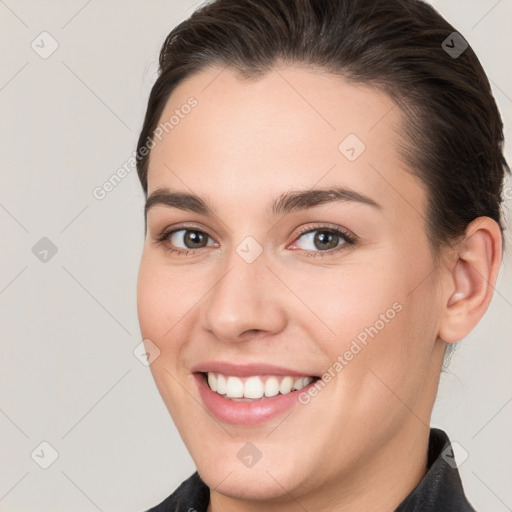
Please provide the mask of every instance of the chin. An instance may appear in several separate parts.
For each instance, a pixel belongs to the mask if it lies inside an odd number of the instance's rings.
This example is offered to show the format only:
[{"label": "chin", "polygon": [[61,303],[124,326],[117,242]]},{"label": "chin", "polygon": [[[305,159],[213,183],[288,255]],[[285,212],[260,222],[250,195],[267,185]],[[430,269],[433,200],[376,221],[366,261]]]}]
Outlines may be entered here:
[{"label": "chin", "polygon": [[241,470],[226,466],[226,471],[223,476],[210,469],[198,467],[198,473],[210,489],[231,498],[246,501],[270,501],[277,502],[289,500],[289,493],[293,491],[299,485],[289,481],[282,473],[283,467],[280,474],[276,474],[276,469],[267,473],[264,469],[256,470],[256,468]]},{"label": "chin", "polygon": [[205,452],[195,461],[197,470],[200,476],[210,489],[231,498],[249,501],[263,501],[271,502],[289,501],[290,493],[295,496],[304,493],[312,482],[311,469],[314,465],[305,463],[303,456],[298,460],[293,460],[278,452],[273,456],[264,456],[251,467],[247,467],[236,458],[236,453],[240,448],[240,444],[236,443],[235,457],[231,457],[229,449],[223,452],[223,455],[209,456],[205,457]]}]

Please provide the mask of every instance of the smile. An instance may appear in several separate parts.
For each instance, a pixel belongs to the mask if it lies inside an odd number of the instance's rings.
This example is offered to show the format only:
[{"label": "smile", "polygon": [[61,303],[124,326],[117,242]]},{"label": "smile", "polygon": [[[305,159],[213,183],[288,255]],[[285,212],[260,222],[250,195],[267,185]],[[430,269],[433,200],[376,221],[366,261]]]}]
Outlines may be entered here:
[{"label": "smile", "polygon": [[222,422],[240,426],[253,426],[264,423],[283,415],[299,404],[299,394],[305,392],[318,381],[319,377],[280,375],[256,375],[236,376],[207,371],[208,372],[195,372],[194,375],[201,401],[206,411],[218,420]]},{"label": "smile", "polygon": [[254,376],[242,377],[232,376],[214,372],[208,372],[203,374],[211,390],[218,394],[235,401],[249,401],[270,398],[279,395],[286,395],[294,391],[300,390],[318,378],[316,377],[306,376],[300,377],[277,375]]}]

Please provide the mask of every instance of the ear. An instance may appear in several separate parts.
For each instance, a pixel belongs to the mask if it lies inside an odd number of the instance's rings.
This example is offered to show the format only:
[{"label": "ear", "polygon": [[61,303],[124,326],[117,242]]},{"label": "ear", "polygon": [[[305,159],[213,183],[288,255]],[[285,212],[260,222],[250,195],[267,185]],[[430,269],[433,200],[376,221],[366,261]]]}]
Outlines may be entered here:
[{"label": "ear", "polygon": [[471,222],[467,227],[464,239],[454,247],[455,257],[451,259],[447,269],[448,277],[443,300],[445,304],[439,328],[438,337],[448,343],[454,343],[465,337],[478,323],[485,313],[491,301],[502,257],[502,235],[498,224],[492,219],[488,217],[479,217]]}]

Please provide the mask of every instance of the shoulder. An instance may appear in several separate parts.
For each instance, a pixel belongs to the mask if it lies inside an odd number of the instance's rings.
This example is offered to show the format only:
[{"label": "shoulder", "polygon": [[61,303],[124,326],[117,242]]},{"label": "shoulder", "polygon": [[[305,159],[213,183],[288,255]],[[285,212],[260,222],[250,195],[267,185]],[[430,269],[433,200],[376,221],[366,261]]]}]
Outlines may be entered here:
[{"label": "shoulder", "polygon": [[183,482],[172,494],[159,504],[145,512],[206,512],[209,502],[209,488],[202,480],[197,471]]}]

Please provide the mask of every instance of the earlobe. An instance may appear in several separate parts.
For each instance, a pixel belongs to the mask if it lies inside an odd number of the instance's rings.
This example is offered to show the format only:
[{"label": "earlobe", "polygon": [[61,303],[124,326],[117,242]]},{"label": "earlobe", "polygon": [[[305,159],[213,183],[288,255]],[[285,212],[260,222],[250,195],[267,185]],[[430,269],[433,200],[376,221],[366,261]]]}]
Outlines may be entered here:
[{"label": "earlobe", "polygon": [[500,228],[495,221],[487,217],[479,217],[468,225],[465,238],[458,244],[457,259],[449,271],[449,279],[448,296],[438,335],[444,342],[451,343],[459,341],[467,335],[478,323],[485,313],[491,301],[498,272],[501,263],[502,239]]}]

